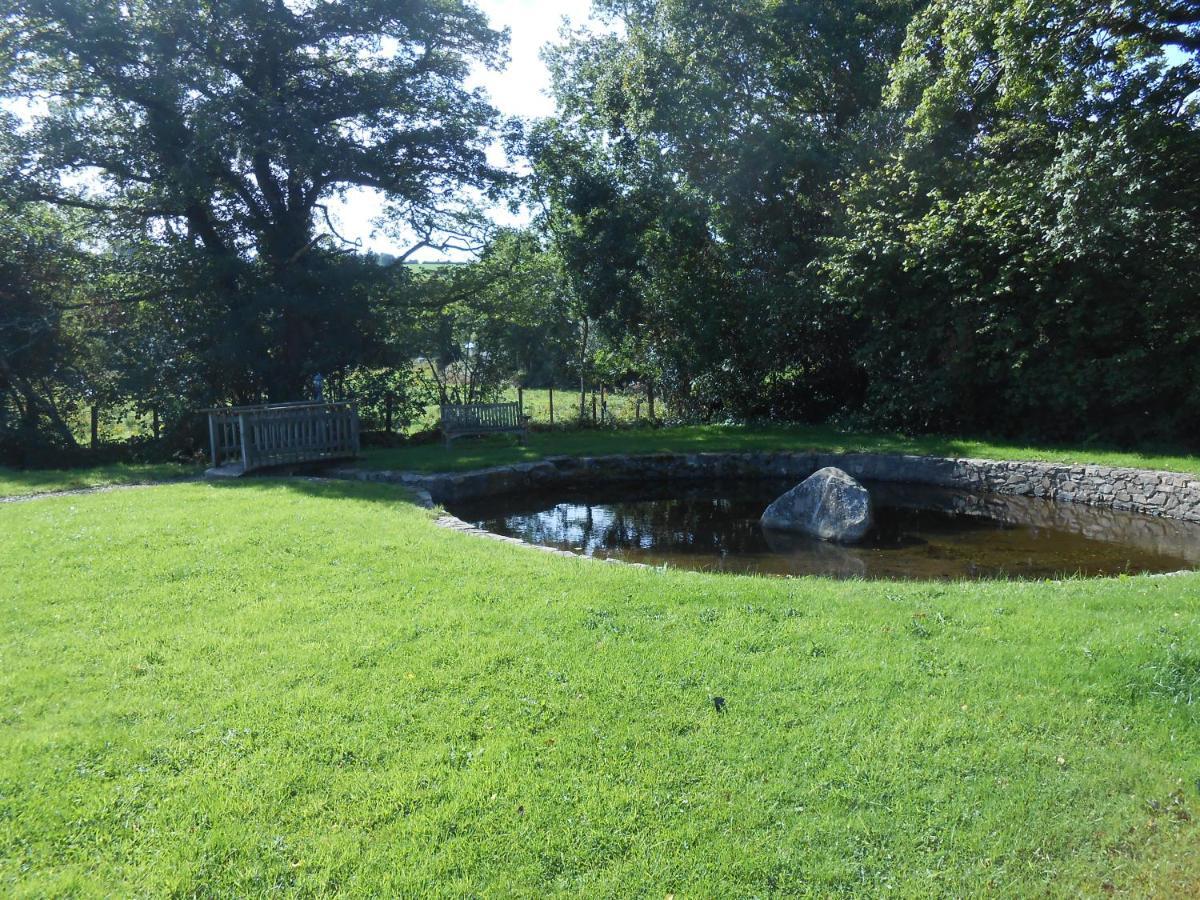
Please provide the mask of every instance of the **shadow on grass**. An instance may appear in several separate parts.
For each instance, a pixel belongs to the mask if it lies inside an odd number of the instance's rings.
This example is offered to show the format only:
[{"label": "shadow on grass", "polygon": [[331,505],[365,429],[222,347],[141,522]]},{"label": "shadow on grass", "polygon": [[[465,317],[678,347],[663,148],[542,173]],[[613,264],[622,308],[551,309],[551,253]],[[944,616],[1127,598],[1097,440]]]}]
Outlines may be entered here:
[{"label": "shadow on grass", "polygon": [[909,437],[904,435],[844,432],[828,426],[752,426],[718,425],[655,429],[595,430],[532,432],[525,447],[510,438],[465,439],[448,448],[438,444],[366,451],[358,464],[363,468],[431,472],[450,472],[532,461],[556,455],[579,456],[705,452],[769,452],[773,451],[857,452],[1030,460],[1076,464],[1088,463],[1200,473],[1200,459],[1183,448],[1146,447],[1136,452],[1099,444],[1032,446],[1015,442],[940,436]]},{"label": "shadow on grass", "polygon": [[42,469],[20,469],[0,467],[0,497],[25,497],[65,491],[75,491],[115,486],[144,485],[185,481],[202,473],[198,468],[172,463],[156,464],[116,464],[82,468]]},{"label": "shadow on grass", "polygon": [[353,500],[394,505],[399,504],[425,510],[413,492],[405,486],[394,484],[334,479],[315,474],[291,475],[281,473],[246,476],[242,478],[214,480],[206,483],[219,490],[244,491],[251,490],[272,495],[287,493],[298,494],[309,498],[325,500]]}]

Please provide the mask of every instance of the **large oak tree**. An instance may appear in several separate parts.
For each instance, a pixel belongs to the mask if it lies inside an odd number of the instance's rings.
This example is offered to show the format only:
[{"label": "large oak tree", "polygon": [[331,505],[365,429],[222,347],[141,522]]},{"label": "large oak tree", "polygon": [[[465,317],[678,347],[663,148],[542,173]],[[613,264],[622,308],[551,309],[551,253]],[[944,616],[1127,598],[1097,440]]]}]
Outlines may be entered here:
[{"label": "large oak tree", "polygon": [[[438,243],[438,227],[464,188],[491,192],[503,178],[486,161],[485,148],[500,123],[483,95],[464,86],[472,65],[501,63],[506,40],[465,0],[12,0],[0,24],[0,96],[20,100],[31,122],[5,177],[21,185],[26,198],[103,211],[126,231],[163,246],[174,262],[176,289],[207,309],[187,312],[201,333],[188,336],[193,352],[198,342],[208,350],[213,398],[294,397],[314,368],[343,361],[324,344],[371,330],[369,305],[381,289],[367,268],[346,257],[327,215],[328,201],[350,188],[369,188],[385,193],[422,243]],[[353,340],[347,356],[364,352]]]}]

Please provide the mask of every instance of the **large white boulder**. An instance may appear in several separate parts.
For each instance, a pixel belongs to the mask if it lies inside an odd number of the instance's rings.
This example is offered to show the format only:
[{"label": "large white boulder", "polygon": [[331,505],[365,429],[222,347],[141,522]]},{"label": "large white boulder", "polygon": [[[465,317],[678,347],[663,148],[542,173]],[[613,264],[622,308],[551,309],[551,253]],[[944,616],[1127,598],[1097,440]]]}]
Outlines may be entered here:
[{"label": "large white boulder", "polygon": [[844,543],[853,543],[862,539],[872,526],[872,503],[867,489],[847,473],[835,467],[828,467],[818,471],[774,501],[761,516],[763,528],[806,534],[823,540]]}]

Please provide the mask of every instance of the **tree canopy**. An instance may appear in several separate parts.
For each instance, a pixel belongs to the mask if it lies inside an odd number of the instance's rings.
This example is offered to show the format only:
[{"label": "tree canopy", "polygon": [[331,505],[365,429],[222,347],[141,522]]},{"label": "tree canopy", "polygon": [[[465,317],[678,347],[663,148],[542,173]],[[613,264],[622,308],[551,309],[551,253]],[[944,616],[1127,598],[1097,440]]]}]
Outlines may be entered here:
[{"label": "tree canopy", "polygon": [[370,272],[351,264],[328,218],[327,201],[355,186],[382,191],[422,245],[439,243],[454,225],[464,190],[495,191],[506,177],[487,162],[484,148],[501,123],[484,96],[463,86],[472,62],[497,66],[503,59],[505,40],[471,4],[452,0],[288,3],[252,0],[200,4],[187,0],[117,3],[84,0],[15,0],[0,25],[0,95],[25,100],[33,121],[9,156],[6,178],[23,186],[23,197],[103,213],[119,223],[122,243],[139,238],[169,248],[177,276],[169,286],[194,296],[212,309],[206,327],[225,332],[215,341],[213,367],[229,374],[211,385],[215,397],[294,396],[316,368],[347,362],[371,349],[360,340],[339,348],[339,337],[372,331]]},{"label": "tree canopy", "polygon": [[1102,436],[1127,440],[1195,436],[1196,406],[1188,386],[1196,380],[1198,257],[1200,250],[1200,67],[1192,58],[1164,53],[1164,44],[1191,40],[1183,31],[1166,41],[1163,4],[1129,5],[1115,12],[1086,3],[1020,5],[980,0],[970,3],[936,2],[915,19],[895,70],[887,106],[902,122],[893,139],[849,183],[833,252],[825,264],[832,294],[860,323],[857,358],[871,385],[865,407],[878,422],[940,428],[1029,430],[1054,437]]},{"label": "tree canopy", "polygon": [[[467,0],[369,0],[365,2],[13,0],[0,25],[0,95],[16,115],[0,136],[8,245],[0,256],[6,310],[0,320],[5,429],[69,437],[73,405],[124,401],[177,422],[209,402],[301,397],[313,372],[373,400],[490,397],[506,384],[618,383],[667,398],[675,416],[706,419],[824,420],[894,428],[1130,442],[1200,439],[1194,385],[1200,373],[1200,11],[1184,0],[748,0],[596,0],[595,11],[620,27],[572,31],[546,51],[558,112],[541,122],[505,122],[468,80],[473,66],[501,66],[507,42]],[[358,188],[380,191],[415,251],[476,250],[470,265],[418,270],[363,253],[339,238],[327,213],[331,201]],[[476,242],[477,204],[521,199],[529,221]],[[528,164],[509,171],[490,164],[488,149],[500,141]]]}]

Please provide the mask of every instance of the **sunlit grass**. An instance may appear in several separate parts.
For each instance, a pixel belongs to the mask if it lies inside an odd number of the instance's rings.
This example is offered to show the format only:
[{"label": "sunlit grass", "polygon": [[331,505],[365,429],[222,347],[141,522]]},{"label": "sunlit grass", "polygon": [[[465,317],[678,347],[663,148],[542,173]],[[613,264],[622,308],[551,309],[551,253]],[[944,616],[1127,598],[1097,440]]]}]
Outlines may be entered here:
[{"label": "sunlit grass", "polygon": [[31,896],[296,895],[686,897],[801,895],[1079,896],[1118,892],[1188,896],[1200,877],[1200,709],[1192,693],[1200,650],[1200,576],[1043,583],[905,584],[763,579],[647,571],[554,557],[442,530],[400,493],[379,485],[253,479],[236,485],[185,484],[0,506],[0,893]]},{"label": "sunlit grass", "polygon": [[0,497],[26,495],[113,485],[154,482],[188,477],[198,475],[201,470],[197,467],[168,463],[156,464],[114,464],[88,468],[66,469],[16,469],[0,467]]},{"label": "sunlit grass", "polygon": [[[368,468],[422,471],[456,471],[542,459],[549,456],[736,451],[745,452],[788,450],[861,451],[1099,464],[1200,473],[1200,456],[1182,454],[1117,451],[1103,448],[1039,446],[930,436],[912,438],[896,435],[842,432],[827,426],[765,427],[717,425],[668,428],[570,429],[531,432],[524,447],[512,436],[458,440],[447,450],[440,441],[388,449],[367,449],[358,463]],[[0,497],[96,486],[166,480],[199,474],[202,468],[173,464],[136,465],[123,464],[81,469],[0,469]]]},{"label": "sunlit grass", "polygon": [[787,450],[862,451],[1074,463],[1088,463],[1200,473],[1200,456],[1151,452],[1127,452],[1103,448],[1043,446],[932,436],[913,437],[840,431],[827,426],[764,427],[716,425],[656,429],[648,428],[531,432],[524,447],[511,436],[457,440],[448,450],[440,442],[385,450],[368,450],[364,455],[365,464],[372,468],[424,471],[452,471],[535,460],[554,455],[587,455],[735,451],[746,452]]}]

